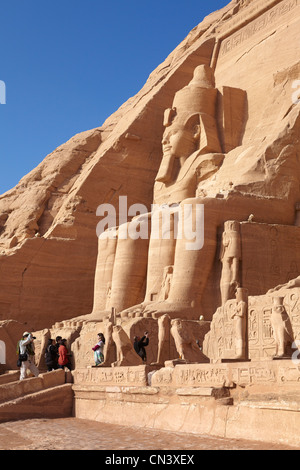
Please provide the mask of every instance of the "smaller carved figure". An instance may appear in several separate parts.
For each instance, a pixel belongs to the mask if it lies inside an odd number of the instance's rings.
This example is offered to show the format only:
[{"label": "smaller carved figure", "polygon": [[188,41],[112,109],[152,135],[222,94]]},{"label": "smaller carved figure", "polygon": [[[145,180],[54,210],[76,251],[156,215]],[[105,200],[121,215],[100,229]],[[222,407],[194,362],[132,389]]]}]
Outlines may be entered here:
[{"label": "smaller carved figure", "polygon": [[143,364],[142,358],[135,352],[133,345],[128,336],[121,326],[122,325],[117,325],[113,327],[113,332],[112,334],[113,340],[116,346],[117,357],[117,361],[112,364],[113,367],[120,366],[135,366]]},{"label": "smaller carved figure", "polygon": [[171,284],[173,273],[173,266],[168,266],[164,268],[163,279],[163,281],[160,293],[159,300],[163,301],[167,299],[169,295]]},{"label": "smaller carved figure", "polygon": [[246,359],[246,327],[248,307],[248,292],[246,289],[238,288],[236,294],[236,304],[233,309],[233,313],[232,318],[234,321],[234,326],[235,348],[235,359]]},{"label": "smaller carved figure", "polygon": [[283,304],[284,297],[273,297],[273,304],[271,318],[271,322],[273,333],[274,338],[276,343],[276,352],[275,357],[284,357],[286,353],[286,348],[289,341],[292,343],[293,341],[293,335],[292,331],[289,317]]},{"label": "smaller carved figure", "polygon": [[239,271],[241,256],[240,224],[236,221],[227,221],[224,225],[224,230],[222,238],[222,245],[220,259],[222,263],[222,271],[220,284],[222,304],[223,305],[229,300],[233,298],[237,287],[239,287]]},{"label": "smaller carved figure", "polygon": [[181,360],[184,360],[188,362],[208,362],[208,359],[204,355],[197,344],[190,324],[180,319],[176,319],[171,321],[171,333],[174,339],[176,348]]}]

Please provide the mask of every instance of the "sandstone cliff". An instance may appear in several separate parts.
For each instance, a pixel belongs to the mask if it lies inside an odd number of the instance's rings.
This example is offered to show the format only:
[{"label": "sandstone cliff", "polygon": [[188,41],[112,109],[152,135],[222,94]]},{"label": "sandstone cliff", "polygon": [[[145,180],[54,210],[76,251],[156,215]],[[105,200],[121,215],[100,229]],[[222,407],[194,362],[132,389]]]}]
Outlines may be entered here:
[{"label": "sandstone cliff", "polygon": [[[233,188],[252,197],[268,197],[284,200],[288,203],[269,218],[271,222],[293,224],[295,203],[299,200],[299,106],[291,102],[292,84],[300,75],[299,51],[292,45],[299,42],[299,6],[297,1],[264,0],[233,0],[228,6],[204,19],[151,75],[142,90],[129,100],[100,127],[75,136],[44,159],[38,167],[22,179],[17,186],[0,197],[0,320],[12,319],[28,323],[28,328],[36,329],[48,327],[58,321],[90,313],[93,305],[94,275],[97,255],[96,208],[104,202],[114,204],[118,210],[118,196],[127,195],[129,204],[141,203],[149,207],[153,200],[153,187],[162,156],[161,144],[164,110],[171,106],[175,93],[190,82],[195,67],[200,64],[210,65],[215,69],[216,87],[231,86],[247,92],[247,107],[244,120],[239,125],[243,130],[242,140],[232,150],[229,142],[222,142],[226,158],[215,179],[202,187],[204,196],[215,195]],[[235,120],[233,107],[230,122]]]}]

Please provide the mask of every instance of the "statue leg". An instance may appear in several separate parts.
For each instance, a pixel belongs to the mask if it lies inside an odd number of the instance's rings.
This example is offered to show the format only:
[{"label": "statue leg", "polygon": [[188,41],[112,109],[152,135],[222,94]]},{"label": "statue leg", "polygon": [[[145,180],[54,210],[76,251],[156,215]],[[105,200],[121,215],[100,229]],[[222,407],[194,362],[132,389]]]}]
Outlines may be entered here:
[{"label": "statue leg", "polygon": [[112,307],[116,308],[117,313],[118,313],[140,302],[144,299],[145,291],[145,281],[147,270],[149,240],[140,238],[134,240],[130,236],[126,239],[118,239],[115,261],[114,265],[110,298],[107,304],[107,310],[111,310]]},{"label": "statue leg", "polygon": [[[173,275],[168,299],[163,302],[154,302],[147,306],[146,311],[151,312],[152,316],[157,317],[166,313],[172,318],[181,318],[198,319],[200,314],[200,303],[206,284],[208,277],[213,265],[217,243],[217,222],[211,213],[207,224],[205,214],[204,215],[204,226],[196,225],[192,231],[195,235],[195,240],[191,240],[190,235],[191,231],[187,230],[182,226],[176,241]],[[192,207],[193,215],[196,215],[197,205],[202,205],[202,199],[187,199],[181,205],[184,214],[187,206]],[[196,239],[203,238],[203,246],[199,246]]]}]

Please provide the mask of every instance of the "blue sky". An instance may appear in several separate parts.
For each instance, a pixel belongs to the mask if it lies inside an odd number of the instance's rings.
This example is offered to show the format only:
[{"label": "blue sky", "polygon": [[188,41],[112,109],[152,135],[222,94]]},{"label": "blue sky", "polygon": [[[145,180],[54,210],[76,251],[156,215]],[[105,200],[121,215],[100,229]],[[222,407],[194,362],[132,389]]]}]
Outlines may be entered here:
[{"label": "blue sky", "polygon": [[208,14],[228,4],[229,0],[211,0],[206,2],[202,0],[109,0],[0,0],[1,27],[0,32],[0,80],[6,84],[6,104],[0,104],[0,157],[1,161],[0,184],[0,194],[14,187],[22,177],[34,168],[50,153],[77,133],[99,126],[128,99],[139,91],[147,80],[149,75]]}]

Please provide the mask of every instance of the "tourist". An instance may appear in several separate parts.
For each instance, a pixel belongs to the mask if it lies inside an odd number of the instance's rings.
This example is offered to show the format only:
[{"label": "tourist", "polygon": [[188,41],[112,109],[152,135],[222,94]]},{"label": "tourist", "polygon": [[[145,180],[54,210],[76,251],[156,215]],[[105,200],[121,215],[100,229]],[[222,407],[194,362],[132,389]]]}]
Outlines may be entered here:
[{"label": "tourist", "polygon": [[144,362],[146,362],[146,352],[145,347],[148,346],[149,342],[148,332],[147,331],[143,334],[145,335],[141,338],[139,336],[135,336],[134,339],[134,348],[137,354],[141,357]]},{"label": "tourist", "polygon": [[29,332],[24,332],[22,339],[18,342],[17,351],[19,355],[20,373],[20,380],[24,380],[26,377],[27,369],[29,369],[34,375],[36,378],[39,374],[39,371],[34,362],[35,351],[34,344],[34,339],[37,339]]},{"label": "tourist", "polygon": [[58,367],[62,369],[64,369],[66,366],[70,371],[72,368],[70,360],[70,354],[69,354],[65,344],[66,343],[66,339],[61,339],[60,341],[60,345],[58,351],[59,355],[58,362]]},{"label": "tourist", "polygon": [[95,365],[96,367],[100,365],[100,364],[104,362],[104,354],[103,354],[105,342],[105,338],[103,334],[101,333],[100,333],[96,336],[98,336],[98,340],[97,344],[91,349],[94,351],[94,355]]},{"label": "tourist", "polygon": [[60,344],[60,343],[62,339],[62,338],[61,336],[57,336],[55,341],[56,341],[55,347],[57,352],[58,355],[58,351]]},{"label": "tourist", "polygon": [[58,368],[58,363],[57,365],[58,360],[57,351],[55,343],[55,340],[49,338],[48,343],[46,348],[45,357],[45,361],[47,368],[48,371],[55,370]]},{"label": "tourist", "polygon": [[60,341],[61,343],[62,338],[61,336],[57,336],[55,341],[56,341],[55,347],[56,353],[56,364],[58,369],[58,361],[59,355],[58,351],[60,346]]}]

